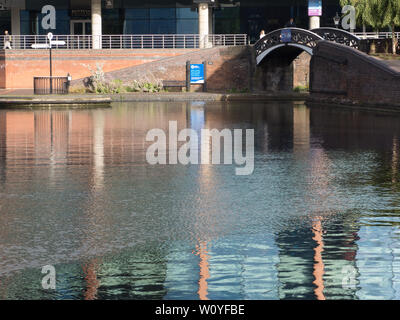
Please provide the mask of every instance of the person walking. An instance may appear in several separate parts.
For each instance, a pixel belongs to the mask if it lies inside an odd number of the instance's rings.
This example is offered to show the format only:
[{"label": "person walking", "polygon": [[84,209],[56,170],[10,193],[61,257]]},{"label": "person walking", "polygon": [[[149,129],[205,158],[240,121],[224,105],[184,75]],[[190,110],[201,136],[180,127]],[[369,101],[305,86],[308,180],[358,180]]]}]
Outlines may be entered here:
[{"label": "person walking", "polygon": [[12,49],[11,44],[12,39],[10,34],[9,34],[7,30],[6,30],[4,34],[4,44],[3,49]]},{"label": "person walking", "polygon": [[261,39],[266,35],[265,32],[265,30],[261,30],[259,37]]},{"label": "person walking", "polygon": [[289,23],[288,21],[285,25],[285,28],[295,28],[296,26],[296,25],[293,18],[290,18]]}]

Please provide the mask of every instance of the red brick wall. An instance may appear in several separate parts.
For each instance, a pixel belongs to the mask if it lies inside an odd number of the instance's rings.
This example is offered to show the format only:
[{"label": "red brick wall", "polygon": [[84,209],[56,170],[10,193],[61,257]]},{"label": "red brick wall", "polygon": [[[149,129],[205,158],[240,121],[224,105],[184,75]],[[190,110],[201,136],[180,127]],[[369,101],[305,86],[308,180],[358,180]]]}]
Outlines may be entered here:
[{"label": "red brick wall", "polygon": [[310,75],[310,90],[312,99],[327,100],[332,100],[339,102],[345,102],[365,104],[377,104],[400,105],[400,73],[389,67],[384,63],[364,53],[350,48],[346,46],[324,41],[319,43],[314,50],[314,54],[311,60]]},{"label": "red brick wall", "polygon": [[[220,47],[195,51],[171,58],[165,59],[114,71],[106,73],[106,79],[110,80],[114,79],[118,79],[128,83],[134,79],[138,80],[142,79],[177,80],[185,81],[186,77],[186,61],[191,61],[191,63],[201,63],[207,60],[207,86],[209,90],[216,91],[220,91],[234,89],[239,90],[246,89],[250,89],[251,63],[252,58],[251,48],[247,46],[241,47]],[[82,81],[75,81],[72,85],[77,85],[82,84]],[[196,91],[196,85],[192,88]],[[201,89],[199,85],[197,88]]]},{"label": "red brick wall", "polygon": [[308,87],[309,85],[309,79],[310,63],[311,57],[308,53],[304,52],[303,51],[293,62],[293,86],[294,88],[299,86],[304,87]]},{"label": "red brick wall", "polygon": [[[96,62],[102,64],[104,72],[108,72],[142,64],[174,56],[178,56],[189,52],[196,51],[196,49],[173,49],[151,50],[141,49],[143,50],[53,50],[53,75],[58,76],[64,76],[70,73],[74,79],[78,79],[90,76],[89,66],[95,70]],[[49,75],[49,54],[48,50],[0,50],[0,88],[7,88],[11,89],[20,88],[33,88],[33,76],[45,76]]]}]

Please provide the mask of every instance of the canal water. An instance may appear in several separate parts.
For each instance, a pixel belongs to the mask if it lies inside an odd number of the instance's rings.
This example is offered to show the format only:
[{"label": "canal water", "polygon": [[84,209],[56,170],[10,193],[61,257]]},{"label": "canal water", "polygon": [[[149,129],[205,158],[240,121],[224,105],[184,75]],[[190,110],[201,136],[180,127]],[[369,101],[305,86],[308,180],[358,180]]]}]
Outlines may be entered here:
[{"label": "canal water", "polygon": [[[306,105],[299,103],[246,103],[122,103],[106,109],[76,110],[0,110],[0,299],[400,299],[400,157],[400,114],[381,114],[350,109]],[[167,130],[169,121],[177,121],[178,128],[255,129],[254,174],[246,176],[235,176],[235,165],[148,165],[145,154],[149,144],[144,140],[148,131],[155,128]],[[56,289],[43,289],[43,266],[54,266],[56,273]]]}]

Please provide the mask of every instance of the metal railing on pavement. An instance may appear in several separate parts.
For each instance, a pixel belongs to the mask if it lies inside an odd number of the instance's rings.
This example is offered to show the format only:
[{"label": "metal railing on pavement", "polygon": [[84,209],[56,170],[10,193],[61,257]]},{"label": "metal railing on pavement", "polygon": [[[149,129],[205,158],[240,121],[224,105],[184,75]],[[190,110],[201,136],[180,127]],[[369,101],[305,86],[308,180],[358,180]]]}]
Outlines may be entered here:
[{"label": "metal railing on pavement", "polygon": [[[134,35],[123,34],[125,35],[104,35],[96,37],[89,35],[54,35],[53,41],[64,41],[66,45],[54,45],[53,49],[68,49],[73,50],[92,49],[94,43],[99,44],[101,49],[187,49],[214,46],[240,46],[247,45],[247,34],[232,34],[208,35],[201,39],[198,34],[168,34],[164,35],[160,34]],[[46,35],[11,35],[11,48],[24,50],[31,49],[33,44],[44,44],[48,41]],[[4,48],[4,37],[0,37],[0,48]]]},{"label": "metal railing on pavement", "polygon": [[[387,39],[392,38],[392,32],[357,32],[353,34],[357,36],[361,39]],[[395,32],[395,37],[398,39],[400,39],[400,32]]]}]

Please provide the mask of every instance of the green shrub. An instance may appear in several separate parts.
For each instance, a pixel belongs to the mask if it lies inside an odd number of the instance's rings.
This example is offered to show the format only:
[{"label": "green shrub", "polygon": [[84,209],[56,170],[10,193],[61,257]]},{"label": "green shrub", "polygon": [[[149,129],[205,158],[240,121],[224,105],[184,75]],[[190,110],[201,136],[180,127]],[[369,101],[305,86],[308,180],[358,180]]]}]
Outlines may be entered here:
[{"label": "green shrub", "polygon": [[94,71],[89,65],[88,67],[92,75],[86,79],[85,85],[89,92],[100,94],[119,94],[127,92],[147,92],[151,93],[155,92],[159,92],[163,90],[163,86],[161,80],[155,80],[149,81],[148,79],[140,80],[133,80],[129,85],[124,84],[122,80],[117,79],[110,81],[105,80],[105,75],[103,71],[103,65],[96,63],[96,68]]},{"label": "green shrub", "polygon": [[82,94],[87,93],[87,89],[85,87],[79,86],[80,87],[76,86],[74,86],[69,88],[69,93],[74,94]]},{"label": "green shrub", "polygon": [[131,83],[127,88],[128,93],[129,92],[148,92],[150,93],[159,92],[163,90],[162,82],[157,80],[154,82],[150,82],[147,80],[135,80],[131,82]]},{"label": "green shrub", "polygon": [[292,90],[295,92],[301,93],[303,92],[307,92],[309,91],[309,87],[307,86],[297,86]]}]

